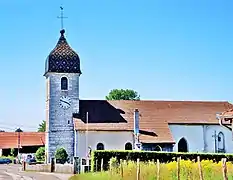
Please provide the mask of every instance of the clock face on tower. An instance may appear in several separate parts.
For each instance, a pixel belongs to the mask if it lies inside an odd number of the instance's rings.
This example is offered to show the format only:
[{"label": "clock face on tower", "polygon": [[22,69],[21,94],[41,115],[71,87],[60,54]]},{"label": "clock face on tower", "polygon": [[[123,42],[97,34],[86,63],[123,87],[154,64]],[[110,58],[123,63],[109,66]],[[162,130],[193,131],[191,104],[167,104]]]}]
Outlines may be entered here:
[{"label": "clock face on tower", "polygon": [[62,96],[60,99],[60,104],[59,102],[60,107],[62,107],[64,109],[68,109],[71,105],[71,99],[70,98],[66,96]]}]

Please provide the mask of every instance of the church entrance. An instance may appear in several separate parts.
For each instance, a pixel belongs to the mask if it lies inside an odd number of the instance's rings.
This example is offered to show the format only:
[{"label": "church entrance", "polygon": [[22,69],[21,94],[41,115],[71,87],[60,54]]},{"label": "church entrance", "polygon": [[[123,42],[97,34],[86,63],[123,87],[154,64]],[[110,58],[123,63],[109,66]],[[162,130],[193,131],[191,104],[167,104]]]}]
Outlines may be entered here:
[{"label": "church entrance", "polygon": [[178,152],[188,152],[188,146],[187,142],[185,138],[181,138],[179,142],[178,143]]}]

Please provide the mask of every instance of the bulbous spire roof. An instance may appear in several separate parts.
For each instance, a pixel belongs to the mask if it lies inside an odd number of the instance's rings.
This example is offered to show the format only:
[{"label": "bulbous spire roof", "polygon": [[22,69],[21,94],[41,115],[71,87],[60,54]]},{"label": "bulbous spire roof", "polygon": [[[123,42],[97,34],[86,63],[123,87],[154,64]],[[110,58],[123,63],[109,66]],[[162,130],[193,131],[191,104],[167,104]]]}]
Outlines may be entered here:
[{"label": "bulbous spire roof", "polygon": [[50,53],[46,60],[45,75],[47,72],[66,73],[80,73],[81,75],[80,64],[80,60],[78,55],[69,45],[64,35],[65,31],[64,29],[60,31],[61,35],[55,47]]}]

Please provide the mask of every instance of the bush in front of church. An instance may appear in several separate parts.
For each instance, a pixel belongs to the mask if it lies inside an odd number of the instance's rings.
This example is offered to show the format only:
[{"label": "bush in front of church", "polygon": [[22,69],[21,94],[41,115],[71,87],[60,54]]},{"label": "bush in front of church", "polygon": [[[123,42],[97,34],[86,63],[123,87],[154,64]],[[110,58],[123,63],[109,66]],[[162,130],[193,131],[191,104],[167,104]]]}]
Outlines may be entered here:
[{"label": "bush in front of church", "polygon": [[45,147],[40,147],[36,152],[35,157],[36,155],[36,160],[39,161],[45,161]]},{"label": "bush in front of church", "polygon": [[55,153],[56,162],[59,163],[63,164],[67,161],[68,155],[65,149],[63,148],[58,148]]}]

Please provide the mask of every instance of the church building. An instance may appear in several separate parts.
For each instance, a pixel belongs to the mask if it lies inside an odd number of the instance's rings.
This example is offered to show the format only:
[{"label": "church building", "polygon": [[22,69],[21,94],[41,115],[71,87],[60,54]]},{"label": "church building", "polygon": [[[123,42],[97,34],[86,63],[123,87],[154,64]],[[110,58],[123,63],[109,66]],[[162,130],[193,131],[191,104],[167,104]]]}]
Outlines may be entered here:
[{"label": "church building", "polygon": [[232,132],[230,126],[230,122],[219,123],[216,114],[227,110],[233,108],[232,104],[228,102],[202,101],[163,101],[145,100],[133,101],[119,100],[115,101],[101,100],[83,100],[79,98],[79,79],[82,75],[79,55],[71,48],[66,39],[64,28],[60,32],[60,37],[55,47],[48,56],[46,60],[45,70],[46,86],[46,127],[45,142],[47,162],[54,157],[56,149],[61,147],[65,148],[71,160],[76,157],[86,158],[90,149],[93,150],[131,150],[170,151],[195,152],[233,152]]}]

